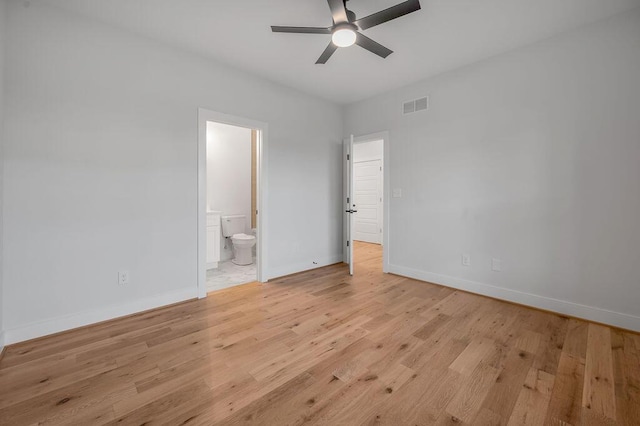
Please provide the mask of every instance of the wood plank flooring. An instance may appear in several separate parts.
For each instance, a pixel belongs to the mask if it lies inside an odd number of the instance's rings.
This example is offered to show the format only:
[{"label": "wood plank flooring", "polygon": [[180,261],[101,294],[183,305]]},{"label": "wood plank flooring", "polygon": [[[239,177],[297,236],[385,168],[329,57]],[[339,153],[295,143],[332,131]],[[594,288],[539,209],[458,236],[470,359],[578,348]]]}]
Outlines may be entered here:
[{"label": "wood plank flooring", "polygon": [[571,319],[381,272],[381,247],[363,243],[356,245],[356,276],[350,277],[342,264],[279,279],[265,285],[255,283],[211,293],[207,299],[189,302],[12,346],[0,362],[0,425],[50,424],[55,425],[141,424],[192,425],[298,425],[640,425],[640,335]]}]

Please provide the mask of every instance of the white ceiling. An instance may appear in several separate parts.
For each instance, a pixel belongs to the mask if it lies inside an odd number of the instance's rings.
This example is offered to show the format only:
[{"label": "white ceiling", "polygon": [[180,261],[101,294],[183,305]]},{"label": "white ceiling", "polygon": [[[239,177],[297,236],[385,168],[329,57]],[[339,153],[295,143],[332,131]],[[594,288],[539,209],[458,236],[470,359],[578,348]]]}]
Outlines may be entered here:
[{"label": "white ceiling", "polygon": [[[325,66],[314,64],[330,40],[329,35],[277,34],[271,32],[270,25],[312,26],[331,26],[331,15],[325,0],[41,0],[47,3],[86,15],[107,23],[130,30],[178,47],[202,54],[277,82],[340,103],[354,102],[482,59],[639,6],[640,0],[421,0],[422,10],[364,31],[366,35],[396,52],[384,60],[356,46],[338,50]],[[396,4],[402,0],[350,0],[347,7],[362,17]]]}]

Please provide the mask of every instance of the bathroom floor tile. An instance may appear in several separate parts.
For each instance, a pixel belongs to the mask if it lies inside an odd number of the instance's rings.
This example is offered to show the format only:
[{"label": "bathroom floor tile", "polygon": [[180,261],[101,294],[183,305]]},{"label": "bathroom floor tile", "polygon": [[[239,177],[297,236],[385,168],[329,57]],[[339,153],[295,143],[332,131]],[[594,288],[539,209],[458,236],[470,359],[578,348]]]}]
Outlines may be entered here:
[{"label": "bathroom floor tile", "polygon": [[207,270],[207,292],[218,290],[250,282],[256,281],[257,273],[256,269],[255,256],[254,261],[251,265],[242,266],[234,264],[231,260],[222,262],[220,262],[218,268]]}]

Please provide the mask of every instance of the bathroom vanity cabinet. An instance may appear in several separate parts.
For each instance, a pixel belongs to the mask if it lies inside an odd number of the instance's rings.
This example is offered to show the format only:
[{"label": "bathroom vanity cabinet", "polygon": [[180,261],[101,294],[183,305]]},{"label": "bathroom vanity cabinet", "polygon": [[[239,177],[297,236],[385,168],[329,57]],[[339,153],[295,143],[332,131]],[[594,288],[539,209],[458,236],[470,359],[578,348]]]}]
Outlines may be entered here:
[{"label": "bathroom vanity cabinet", "polygon": [[221,229],[221,212],[207,212],[206,233],[206,269],[214,269],[218,267],[218,262],[220,261]]}]

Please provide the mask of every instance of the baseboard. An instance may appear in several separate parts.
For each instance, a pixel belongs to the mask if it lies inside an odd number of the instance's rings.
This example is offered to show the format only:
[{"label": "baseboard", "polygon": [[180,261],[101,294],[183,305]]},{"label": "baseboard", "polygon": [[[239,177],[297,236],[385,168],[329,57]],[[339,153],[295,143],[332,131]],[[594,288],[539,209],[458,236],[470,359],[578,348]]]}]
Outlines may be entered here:
[{"label": "baseboard", "polygon": [[640,332],[640,317],[594,307],[557,299],[522,292],[473,281],[453,277],[390,264],[388,272],[406,277],[441,285],[523,305],[613,326],[633,331]]},{"label": "baseboard", "polygon": [[10,329],[4,330],[4,345],[8,345],[48,335],[100,322],[117,318],[187,300],[197,298],[197,290],[195,287],[154,296],[148,298],[105,307],[89,311],[81,312],[36,322]]},{"label": "baseboard", "polygon": [[3,329],[1,332],[0,330],[0,361],[1,361],[4,355],[5,347],[6,347],[5,342],[5,333]]},{"label": "baseboard", "polygon": [[268,271],[267,279],[272,279],[310,270],[334,264],[343,262],[343,254],[338,254],[332,256],[311,262],[311,261],[279,268],[275,268],[272,270]]}]

